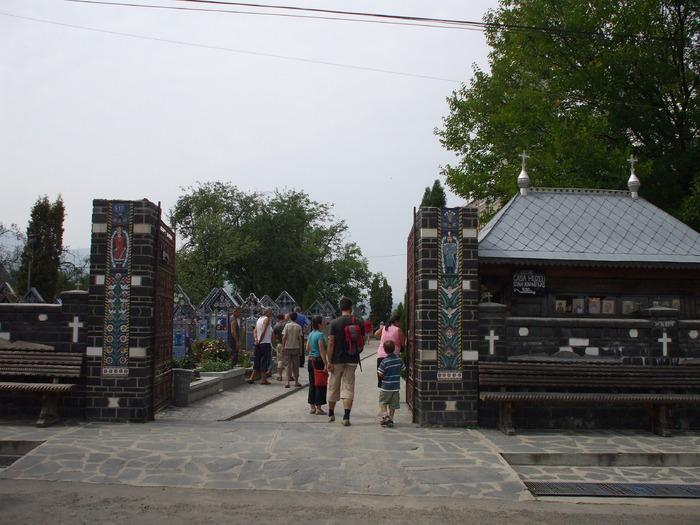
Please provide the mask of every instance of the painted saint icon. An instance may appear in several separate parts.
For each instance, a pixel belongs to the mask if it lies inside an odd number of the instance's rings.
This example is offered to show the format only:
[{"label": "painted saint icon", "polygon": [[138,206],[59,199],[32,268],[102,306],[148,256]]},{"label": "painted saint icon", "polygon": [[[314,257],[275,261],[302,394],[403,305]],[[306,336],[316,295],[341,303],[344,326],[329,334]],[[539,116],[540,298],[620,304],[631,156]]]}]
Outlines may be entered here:
[{"label": "painted saint icon", "polygon": [[125,268],[128,258],[129,242],[128,235],[120,225],[114,229],[112,236],[112,266],[114,267]]}]

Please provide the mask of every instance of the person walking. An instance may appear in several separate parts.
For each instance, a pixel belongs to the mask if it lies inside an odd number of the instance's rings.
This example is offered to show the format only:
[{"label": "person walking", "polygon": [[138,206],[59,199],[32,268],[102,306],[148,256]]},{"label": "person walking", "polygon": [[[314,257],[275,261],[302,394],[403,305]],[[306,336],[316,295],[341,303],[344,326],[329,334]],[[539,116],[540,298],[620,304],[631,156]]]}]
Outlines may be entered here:
[{"label": "person walking", "polygon": [[302,350],[302,336],[301,327],[296,323],[297,315],[296,311],[290,314],[290,322],[285,325],[282,334],[283,356],[283,363],[286,373],[286,381],[285,388],[290,388],[290,382],[294,377],[295,383],[295,387],[301,387],[299,380],[299,361]]},{"label": "person walking", "polygon": [[315,369],[326,372],[327,366],[327,355],[323,330],[326,324],[323,316],[314,316],[311,322],[312,330],[305,345],[308,352],[308,361],[309,383],[308,401],[310,408],[308,413],[319,415],[327,415],[322,406],[326,404],[327,392],[327,380],[325,384],[317,384]]},{"label": "person walking", "polygon": [[258,318],[254,330],[254,339],[255,349],[253,365],[253,370],[248,381],[249,384],[254,384],[257,373],[260,373],[260,384],[265,385],[271,384],[267,380],[267,372],[269,368],[269,361],[271,352],[272,327],[270,322],[272,315],[272,308],[267,308],[262,316]]},{"label": "person walking", "polygon": [[[346,348],[345,333],[345,327],[353,323],[352,309],[353,305],[351,298],[343,297],[339,302],[339,308],[342,316],[333,319],[329,325],[328,350],[328,365],[329,377],[328,392],[329,422],[335,421],[334,409],[337,402],[342,400],[344,412],[342,423],[345,427],[350,425],[350,416],[355,393],[355,376],[357,367],[360,361],[360,354],[349,355]],[[363,322],[359,323],[360,332],[364,335]]]},{"label": "person walking", "polygon": [[[297,306],[298,307],[293,308],[297,315],[297,323],[301,328],[302,338],[302,342],[301,349],[305,348],[305,340],[308,329],[310,322],[308,318],[301,312],[301,307]],[[300,361],[299,366],[303,367],[305,363],[303,350],[300,354]]]},{"label": "person walking", "polygon": [[395,410],[400,409],[400,389],[401,371],[405,369],[403,361],[394,351],[394,341],[388,340],[384,343],[388,355],[382,361],[378,368],[377,372],[380,382],[379,406],[383,416],[380,421],[381,426],[394,427],[393,421]]},{"label": "person walking", "polygon": [[231,359],[234,365],[238,363],[238,357],[240,350],[240,328],[239,319],[242,313],[240,307],[236,307],[231,315],[229,323],[231,354]]},{"label": "person walking", "polygon": [[[403,331],[400,327],[400,317],[396,315],[392,315],[389,319],[386,325],[380,327],[374,334],[376,338],[380,339],[380,342],[377,354],[377,368],[378,370],[383,359],[387,358],[387,352],[384,343],[391,340],[394,344],[394,353],[398,356],[400,356],[401,350],[406,344],[406,337]],[[381,387],[381,378],[378,378],[378,386]]]},{"label": "person walking", "polygon": [[370,318],[369,319],[369,315],[365,321],[364,328],[365,339],[364,343],[366,347],[369,343],[370,336],[372,331],[372,326]]},{"label": "person walking", "polygon": [[273,327],[273,334],[275,338],[276,344],[275,350],[277,366],[277,381],[282,381],[283,363],[283,355],[282,334],[284,327],[289,321],[284,313],[277,314],[277,322]]}]

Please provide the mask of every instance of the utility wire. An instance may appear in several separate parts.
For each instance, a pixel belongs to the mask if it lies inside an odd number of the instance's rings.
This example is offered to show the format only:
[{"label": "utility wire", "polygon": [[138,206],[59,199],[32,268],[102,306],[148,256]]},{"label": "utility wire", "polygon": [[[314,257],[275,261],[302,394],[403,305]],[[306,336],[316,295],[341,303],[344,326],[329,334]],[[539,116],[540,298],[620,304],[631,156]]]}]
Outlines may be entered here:
[{"label": "utility wire", "polygon": [[[599,31],[586,31],[547,26],[530,26],[515,24],[492,23],[450,19],[440,19],[425,17],[334,10],[293,6],[270,5],[254,3],[234,2],[219,0],[168,0],[183,3],[242,7],[299,12],[317,13],[327,15],[360,16],[364,19],[333,18],[329,19],[359,22],[377,22],[368,19],[377,18],[390,23],[419,26],[427,23],[429,27],[434,27],[482,31],[490,29],[530,33],[537,32],[563,36],[581,36],[591,38],[622,38],[637,39],[640,35],[618,33],[607,35]],[[124,4],[117,2],[103,2],[96,0],[64,0],[69,2],[84,3],[96,3],[137,7],[164,8],[161,6],[149,6],[141,4]],[[325,19],[325,16],[294,15],[282,15],[278,13],[271,16],[284,16]],[[672,40],[667,37],[661,37],[645,35],[647,39],[667,41]],[[246,14],[267,15],[267,13],[224,11],[228,12]],[[178,8],[185,10],[202,10],[199,8]]]},{"label": "utility wire", "polygon": [[[64,0],[66,1],[76,3],[141,8],[182,11],[205,12],[265,16],[270,16],[290,18],[297,18],[352,22],[372,23],[376,24],[399,25],[414,27],[423,27],[443,29],[453,29],[483,32],[483,28],[479,27],[469,27],[453,25],[442,25],[435,23],[411,23],[406,21],[385,19],[386,20],[375,20],[359,18],[351,18],[336,16],[308,15],[284,13],[276,13],[225,9],[209,8],[181,7],[161,5],[155,5],[95,0]],[[236,4],[224,4],[227,5],[238,5]],[[171,0],[174,1],[183,1],[181,0]],[[269,6],[259,6],[262,7],[271,7]]]},{"label": "utility wire", "polygon": [[107,30],[97,29],[88,27],[17,15],[0,11],[0,15],[49,24],[76,29],[141,39],[160,42],[224,51],[259,56],[337,67],[358,70],[417,78],[462,84],[462,80],[444,78],[418,74],[401,72],[363,66],[359,66],[309,59],[273,54],[249,51],[224,47],[193,43],[181,41],[133,34]]}]

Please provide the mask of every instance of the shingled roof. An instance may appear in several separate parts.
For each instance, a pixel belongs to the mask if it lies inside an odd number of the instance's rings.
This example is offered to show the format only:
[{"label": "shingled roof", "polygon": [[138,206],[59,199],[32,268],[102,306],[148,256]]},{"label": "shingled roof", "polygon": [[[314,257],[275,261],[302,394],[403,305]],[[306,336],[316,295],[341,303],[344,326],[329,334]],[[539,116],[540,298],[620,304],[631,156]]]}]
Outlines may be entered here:
[{"label": "shingled roof", "polygon": [[628,191],[530,188],[525,194],[519,193],[505,205],[479,233],[479,260],[483,263],[507,263],[623,266],[634,267],[700,267],[700,234],[642,198],[633,198]]}]

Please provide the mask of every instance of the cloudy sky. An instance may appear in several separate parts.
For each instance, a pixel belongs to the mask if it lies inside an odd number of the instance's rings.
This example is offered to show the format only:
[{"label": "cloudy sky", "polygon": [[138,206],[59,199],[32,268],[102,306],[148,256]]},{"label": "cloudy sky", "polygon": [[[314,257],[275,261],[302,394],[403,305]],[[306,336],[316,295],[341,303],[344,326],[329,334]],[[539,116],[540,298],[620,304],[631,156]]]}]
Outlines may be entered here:
[{"label": "cloudy sky", "polygon": [[[315,201],[332,204],[334,217],[347,222],[351,240],[359,244],[373,271],[386,275],[397,302],[403,299],[406,271],[406,243],[414,207],[419,204],[425,188],[439,177],[439,167],[455,159],[441,147],[433,132],[448,112],[445,98],[472,76],[474,63],[486,69],[488,48],[482,31],[439,24],[407,25],[385,19],[171,0],[127,0],[123,3],[168,7],[164,9],[55,0],[2,0],[0,12],[0,221],[26,228],[31,206],[44,194],[53,202],[60,193],[67,209],[64,244],[75,250],[89,247],[92,199],[149,199],[169,211],[181,194],[198,182],[226,181],[244,191],[303,190]],[[479,22],[487,10],[497,8],[497,0],[380,0],[299,0],[275,5]],[[448,193],[448,206],[460,206],[464,200]]]}]

